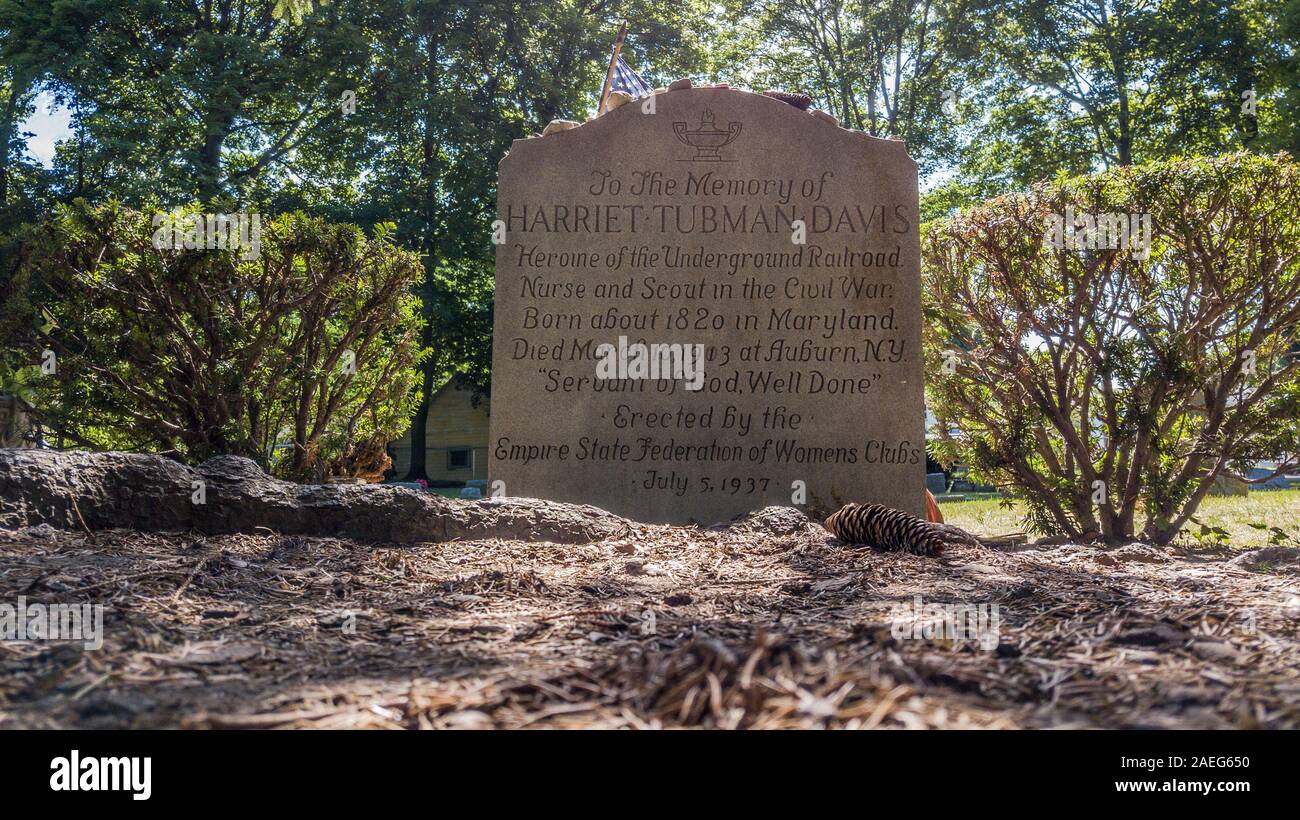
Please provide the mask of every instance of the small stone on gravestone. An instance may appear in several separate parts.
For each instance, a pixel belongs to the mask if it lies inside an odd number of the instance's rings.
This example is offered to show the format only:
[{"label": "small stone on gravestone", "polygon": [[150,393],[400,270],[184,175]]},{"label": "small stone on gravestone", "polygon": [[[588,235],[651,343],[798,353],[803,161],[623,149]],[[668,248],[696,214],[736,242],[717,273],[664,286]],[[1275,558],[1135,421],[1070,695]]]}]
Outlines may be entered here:
[{"label": "small stone on gravestone", "polygon": [[542,136],[546,136],[578,127],[581,123],[575,121],[564,119],[554,119],[543,129]]},{"label": "small stone on gravestone", "polygon": [[692,85],[691,80],[687,78],[681,78],[671,82],[666,89],[671,91],[691,89]]},{"label": "small stone on gravestone", "polygon": [[730,89],[696,88],[663,96],[651,114],[629,105],[548,140],[517,141],[500,166],[498,217],[507,228],[497,254],[489,478],[504,482],[505,494],[587,503],[643,521],[712,524],[765,506],[818,502],[833,509],[843,501],[877,502],[920,516],[924,514],[924,409],[922,396],[917,169],[901,144],[844,130],[777,99]]},{"label": "small stone on gravestone", "polygon": [[623,91],[611,91],[607,98],[606,107],[606,113],[616,109],[629,102],[633,99],[632,95]]}]

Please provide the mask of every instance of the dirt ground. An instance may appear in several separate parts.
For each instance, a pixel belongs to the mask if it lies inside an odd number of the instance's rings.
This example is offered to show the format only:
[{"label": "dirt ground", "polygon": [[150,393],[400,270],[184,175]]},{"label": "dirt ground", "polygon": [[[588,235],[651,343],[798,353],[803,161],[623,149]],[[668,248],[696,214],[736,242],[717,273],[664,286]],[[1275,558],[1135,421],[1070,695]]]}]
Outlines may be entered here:
[{"label": "dirt ground", "polygon": [[[492,540],[399,546],[264,534],[213,536],[104,531],[91,535],[42,527],[0,532],[0,602],[97,603],[105,605],[103,649],[88,652],[79,643],[0,642],[0,727],[488,728],[633,727],[989,727],[1300,728],[1300,564],[1243,565],[1222,555],[1131,546],[1107,550],[1072,545],[1015,552],[961,546],[939,560],[843,546],[817,525],[794,528],[779,520],[773,527],[720,530],[644,526],[605,542],[573,546]],[[924,604],[997,604],[999,630],[984,650],[972,640],[896,635],[919,594]]]}]

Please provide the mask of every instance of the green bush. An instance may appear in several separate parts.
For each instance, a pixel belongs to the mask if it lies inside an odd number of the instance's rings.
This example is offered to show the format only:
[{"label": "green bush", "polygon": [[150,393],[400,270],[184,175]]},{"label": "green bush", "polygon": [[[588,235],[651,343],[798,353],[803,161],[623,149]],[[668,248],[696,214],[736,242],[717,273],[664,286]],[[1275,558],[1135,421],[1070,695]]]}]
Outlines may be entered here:
[{"label": "green bush", "polygon": [[[1300,363],[1295,346],[1300,319],[1300,167],[1290,158],[1240,154],[1131,167],[1036,186],[1025,194],[998,198],[927,229],[923,242],[928,404],[939,421],[937,451],[943,460],[967,462],[979,477],[1016,489],[1027,500],[1030,526],[1042,532],[1117,542],[1137,536],[1165,544],[1177,534],[1221,474],[1241,473],[1257,459],[1280,459],[1294,467],[1300,447]],[[1138,247],[1105,247],[1123,238],[1115,221],[1084,235],[1084,248],[1055,246],[1057,221],[1070,207],[1075,214],[1150,217],[1149,257]]]},{"label": "green bush", "polygon": [[26,233],[8,283],[24,285],[34,315],[7,323],[20,331],[23,356],[35,363],[45,348],[56,352],[58,372],[37,381],[34,402],[41,423],[61,439],[87,447],[178,452],[193,462],[222,452],[251,456],[278,475],[303,480],[380,471],[383,443],[401,434],[412,411],[421,360],[419,302],[410,290],[423,274],[418,256],[395,245],[383,226],[369,239],[356,226],[332,224],[295,212],[263,221],[259,248],[159,249],[153,240],[170,238],[154,217],[113,204],[92,207],[78,201]]}]

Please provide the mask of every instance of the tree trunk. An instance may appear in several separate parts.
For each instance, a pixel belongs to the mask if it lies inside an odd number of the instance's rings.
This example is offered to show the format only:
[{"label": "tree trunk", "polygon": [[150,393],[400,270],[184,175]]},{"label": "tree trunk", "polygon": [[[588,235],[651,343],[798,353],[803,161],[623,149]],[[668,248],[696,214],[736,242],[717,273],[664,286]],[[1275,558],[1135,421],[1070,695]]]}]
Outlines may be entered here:
[{"label": "tree trunk", "polygon": [[30,81],[19,77],[16,72],[10,84],[9,95],[4,107],[3,116],[0,120],[0,208],[7,206],[10,160],[10,142],[17,126],[16,119],[19,100],[25,95],[30,87]]},{"label": "tree trunk", "polygon": [[[409,433],[410,439],[410,464],[406,475],[403,480],[408,481],[428,480],[427,469],[427,435],[429,411],[434,390],[433,382],[436,357],[430,356],[424,364],[421,388],[421,399],[413,417]],[[426,324],[422,332],[422,345],[427,348],[432,344],[433,328],[431,304],[433,298],[430,293],[424,310]],[[431,277],[426,277],[426,283]]]},{"label": "tree trunk", "polygon": [[[421,169],[421,181],[424,194],[422,208],[425,221],[423,247],[423,260],[426,274],[422,310],[426,323],[422,333],[422,345],[427,349],[432,348],[437,302],[437,289],[433,273],[438,256],[436,228],[434,216],[436,210],[438,141],[436,128],[438,124],[433,102],[439,89],[438,66],[438,41],[435,31],[429,31],[426,41],[425,111]],[[412,419],[409,438],[410,446],[410,465],[405,477],[407,481],[427,480],[427,435],[429,410],[435,389],[434,378],[439,358],[431,355],[425,360],[421,389],[421,400]]]},{"label": "tree trunk", "polygon": [[198,176],[198,199],[205,204],[212,202],[220,193],[221,167],[221,153],[228,126],[210,122],[205,137],[205,141],[200,153],[200,166]]}]

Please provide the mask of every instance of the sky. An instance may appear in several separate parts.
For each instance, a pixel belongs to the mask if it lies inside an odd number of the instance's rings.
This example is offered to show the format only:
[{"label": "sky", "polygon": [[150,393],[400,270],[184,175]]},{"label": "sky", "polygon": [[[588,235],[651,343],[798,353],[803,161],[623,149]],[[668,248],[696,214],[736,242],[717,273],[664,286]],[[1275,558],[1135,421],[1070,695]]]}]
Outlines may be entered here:
[{"label": "sky", "polygon": [[52,95],[44,91],[37,96],[34,113],[23,124],[20,130],[34,134],[27,142],[27,153],[48,169],[52,166],[56,142],[71,136],[70,122],[71,110],[65,107],[57,105]]}]

